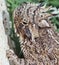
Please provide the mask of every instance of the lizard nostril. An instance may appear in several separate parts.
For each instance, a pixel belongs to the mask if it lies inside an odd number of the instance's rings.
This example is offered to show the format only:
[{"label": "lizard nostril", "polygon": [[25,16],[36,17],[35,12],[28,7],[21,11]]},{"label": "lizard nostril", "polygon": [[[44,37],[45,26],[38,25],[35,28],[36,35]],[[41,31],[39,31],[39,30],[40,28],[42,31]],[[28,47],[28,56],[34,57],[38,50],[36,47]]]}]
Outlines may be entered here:
[{"label": "lizard nostril", "polygon": [[43,15],[40,16],[43,17]]}]

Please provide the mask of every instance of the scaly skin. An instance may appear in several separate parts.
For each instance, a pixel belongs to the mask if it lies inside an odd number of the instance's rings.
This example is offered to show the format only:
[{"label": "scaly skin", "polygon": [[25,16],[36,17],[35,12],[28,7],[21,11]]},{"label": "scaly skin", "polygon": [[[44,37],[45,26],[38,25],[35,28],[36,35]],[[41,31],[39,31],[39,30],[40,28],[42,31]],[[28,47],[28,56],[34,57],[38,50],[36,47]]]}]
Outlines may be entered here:
[{"label": "scaly skin", "polygon": [[53,27],[50,22],[49,17],[50,17],[53,15],[46,12],[47,11],[49,10],[49,7],[47,8],[44,7],[39,5],[40,4],[25,3],[23,3],[23,4],[17,7],[14,11],[14,21],[15,25],[16,33],[19,34],[21,44],[21,48],[24,54],[25,59],[26,63],[25,65],[59,65],[59,41],[58,43],[59,40],[56,40],[59,38],[55,33],[53,29]]}]

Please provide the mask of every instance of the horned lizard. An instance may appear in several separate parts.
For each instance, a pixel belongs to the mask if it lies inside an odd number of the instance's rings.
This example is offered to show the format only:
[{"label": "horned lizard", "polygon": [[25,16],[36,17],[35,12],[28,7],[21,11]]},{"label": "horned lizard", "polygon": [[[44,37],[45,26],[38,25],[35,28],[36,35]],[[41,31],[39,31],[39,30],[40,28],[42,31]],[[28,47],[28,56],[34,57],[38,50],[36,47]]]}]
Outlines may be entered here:
[{"label": "horned lizard", "polygon": [[26,63],[25,61],[25,65],[59,65],[59,39],[57,38],[59,38],[54,31],[54,29],[52,25],[51,24],[50,17],[52,17],[52,14],[46,12],[51,8],[49,7],[45,7],[40,4],[27,3],[23,3],[23,4],[17,7],[14,11],[14,21],[16,32],[19,36],[21,44],[21,48],[23,52],[25,59]]}]

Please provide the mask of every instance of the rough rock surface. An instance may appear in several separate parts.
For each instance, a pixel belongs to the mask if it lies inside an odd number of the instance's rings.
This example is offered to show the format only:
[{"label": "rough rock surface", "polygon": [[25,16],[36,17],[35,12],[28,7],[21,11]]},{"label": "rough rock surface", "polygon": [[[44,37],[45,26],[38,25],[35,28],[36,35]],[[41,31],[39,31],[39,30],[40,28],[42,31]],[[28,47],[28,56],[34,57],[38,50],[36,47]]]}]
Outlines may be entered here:
[{"label": "rough rock surface", "polygon": [[6,55],[6,50],[10,49],[9,48],[8,43],[8,39],[6,34],[5,31],[3,23],[5,22],[6,24],[5,19],[8,21],[9,22],[6,18],[6,16],[4,16],[5,18],[4,20],[3,15],[3,13],[4,11],[8,18],[8,14],[5,2],[5,0],[0,0],[0,65],[9,65],[9,62]]}]

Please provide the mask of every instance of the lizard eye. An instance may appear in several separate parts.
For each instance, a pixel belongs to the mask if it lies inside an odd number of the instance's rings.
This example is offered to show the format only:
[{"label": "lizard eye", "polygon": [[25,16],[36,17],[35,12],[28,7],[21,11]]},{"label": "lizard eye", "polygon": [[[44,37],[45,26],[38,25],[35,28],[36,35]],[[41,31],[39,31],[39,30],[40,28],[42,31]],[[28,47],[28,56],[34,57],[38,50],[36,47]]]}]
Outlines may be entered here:
[{"label": "lizard eye", "polygon": [[24,22],[22,23],[26,25],[28,23]]},{"label": "lizard eye", "polygon": [[25,24],[27,24],[27,20],[24,18],[23,20],[23,24],[27,25]]}]

